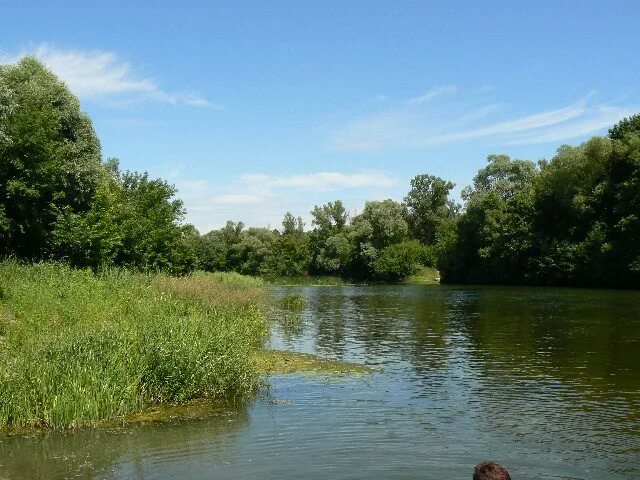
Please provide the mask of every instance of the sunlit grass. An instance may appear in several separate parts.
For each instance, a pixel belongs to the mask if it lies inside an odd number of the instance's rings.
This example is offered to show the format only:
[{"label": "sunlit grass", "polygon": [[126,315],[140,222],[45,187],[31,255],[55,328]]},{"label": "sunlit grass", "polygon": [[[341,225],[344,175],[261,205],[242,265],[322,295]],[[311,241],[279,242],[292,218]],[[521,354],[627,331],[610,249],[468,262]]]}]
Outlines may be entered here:
[{"label": "sunlit grass", "polygon": [[402,283],[413,284],[440,284],[440,276],[439,272],[435,268],[429,267],[423,267],[419,272],[406,278]]},{"label": "sunlit grass", "polygon": [[182,402],[196,398],[243,398],[255,390],[258,384],[258,373],[251,355],[266,334],[266,320],[258,304],[261,295],[260,281],[217,275],[199,275],[181,278],[147,276],[115,270],[98,274],[49,263],[24,266],[12,261],[0,262],[0,426],[40,426],[65,428],[93,424],[141,411],[150,405]]}]

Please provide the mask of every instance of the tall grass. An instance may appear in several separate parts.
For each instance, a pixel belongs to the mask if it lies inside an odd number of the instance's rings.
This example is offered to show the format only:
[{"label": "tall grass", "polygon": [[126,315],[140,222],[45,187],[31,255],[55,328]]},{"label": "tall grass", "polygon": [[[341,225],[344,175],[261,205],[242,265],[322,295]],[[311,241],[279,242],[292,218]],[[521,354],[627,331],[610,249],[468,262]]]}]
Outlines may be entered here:
[{"label": "tall grass", "polygon": [[250,353],[260,342],[266,331],[266,321],[258,302],[261,291],[257,286],[241,285],[241,280],[198,276],[182,278],[140,275],[116,270],[98,274],[49,263],[25,265],[7,261],[0,263],[0,426],[45,426],[65,428],[93,424],[142,410],[151,404],[184,401],[195,398],[242,398],[257,388],[258,377]]}]

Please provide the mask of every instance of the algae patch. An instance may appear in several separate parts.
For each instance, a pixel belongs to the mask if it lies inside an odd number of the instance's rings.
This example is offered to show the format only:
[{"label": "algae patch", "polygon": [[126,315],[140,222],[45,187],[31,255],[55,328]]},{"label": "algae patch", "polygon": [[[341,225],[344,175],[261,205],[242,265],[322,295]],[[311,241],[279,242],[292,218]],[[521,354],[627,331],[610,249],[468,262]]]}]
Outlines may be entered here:
[{"label": "algae patch", "polygon": [[267,376],[271,375],[295,373],[334,374],[363,374],[372,372],[373,369],[364,365],[324,358],[315,355],[293,352],[269,350],[256,352],[254,358],[259,372]]}]

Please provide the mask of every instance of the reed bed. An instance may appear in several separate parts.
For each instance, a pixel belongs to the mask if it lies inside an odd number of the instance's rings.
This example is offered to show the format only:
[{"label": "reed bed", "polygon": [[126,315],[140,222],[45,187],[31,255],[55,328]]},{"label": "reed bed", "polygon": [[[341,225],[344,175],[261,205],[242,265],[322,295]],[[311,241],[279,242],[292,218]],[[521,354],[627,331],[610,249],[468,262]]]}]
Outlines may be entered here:
[{"label": "reed bed", "polygon": [[251,353],[259,345],[266,332],[266,321],[259,303],[261,292],[258,281],[218,276],[196,276],[181,278],[144,275],[115,270],[95,274],[87,270],[76,270],[60,264],[46,263],[23,265],[13,261],[0,262],[0,427],[43,427],[68,428],[95,424],[141,411],[154,404],[181,403],[195,398],[244,399],[258,387],[258,374]]}]

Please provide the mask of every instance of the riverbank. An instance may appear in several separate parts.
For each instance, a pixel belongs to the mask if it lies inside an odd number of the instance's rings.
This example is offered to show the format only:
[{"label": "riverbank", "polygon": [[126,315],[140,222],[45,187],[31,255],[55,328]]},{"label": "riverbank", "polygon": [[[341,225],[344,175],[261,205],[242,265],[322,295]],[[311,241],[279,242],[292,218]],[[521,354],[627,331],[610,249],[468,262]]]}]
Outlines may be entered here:
[{"label": "riverbank", "polygon": [[239,402],[252,397],[265,376],[291,372],[336,373],[363,373],[367,368],[302,354],[261,350],[268,328],[263,302],[264,280],[232,273],[198,273],[184,277],[136,274],[120,270],[106,271],[98,274],[53,263],[24,265],[11,261],[0,262],[0,429],[11,430],[36,427],[49,428],[68,428],[102,425],[139,417],[144,419],[150,411],[171,411],[181,404],[187,406],[194,401]]},{"label": "riverbank", "polygon": [[95,274],[86,270],[75,270],[59,264],[46,263],[24,266],[12,261],[0,262],[0,427],[43,427],[66,428],[91,425],[143,411],[151,405],[185,402],[195,398],[239,400],[255,392],[259,384],[259,374],[251,355],[261,344],[267,332],[267,321],[259,304],[263,290],[252,280],[243,280],[238,275],[197,276],[178,278],[137,274],[116,270]]}]

